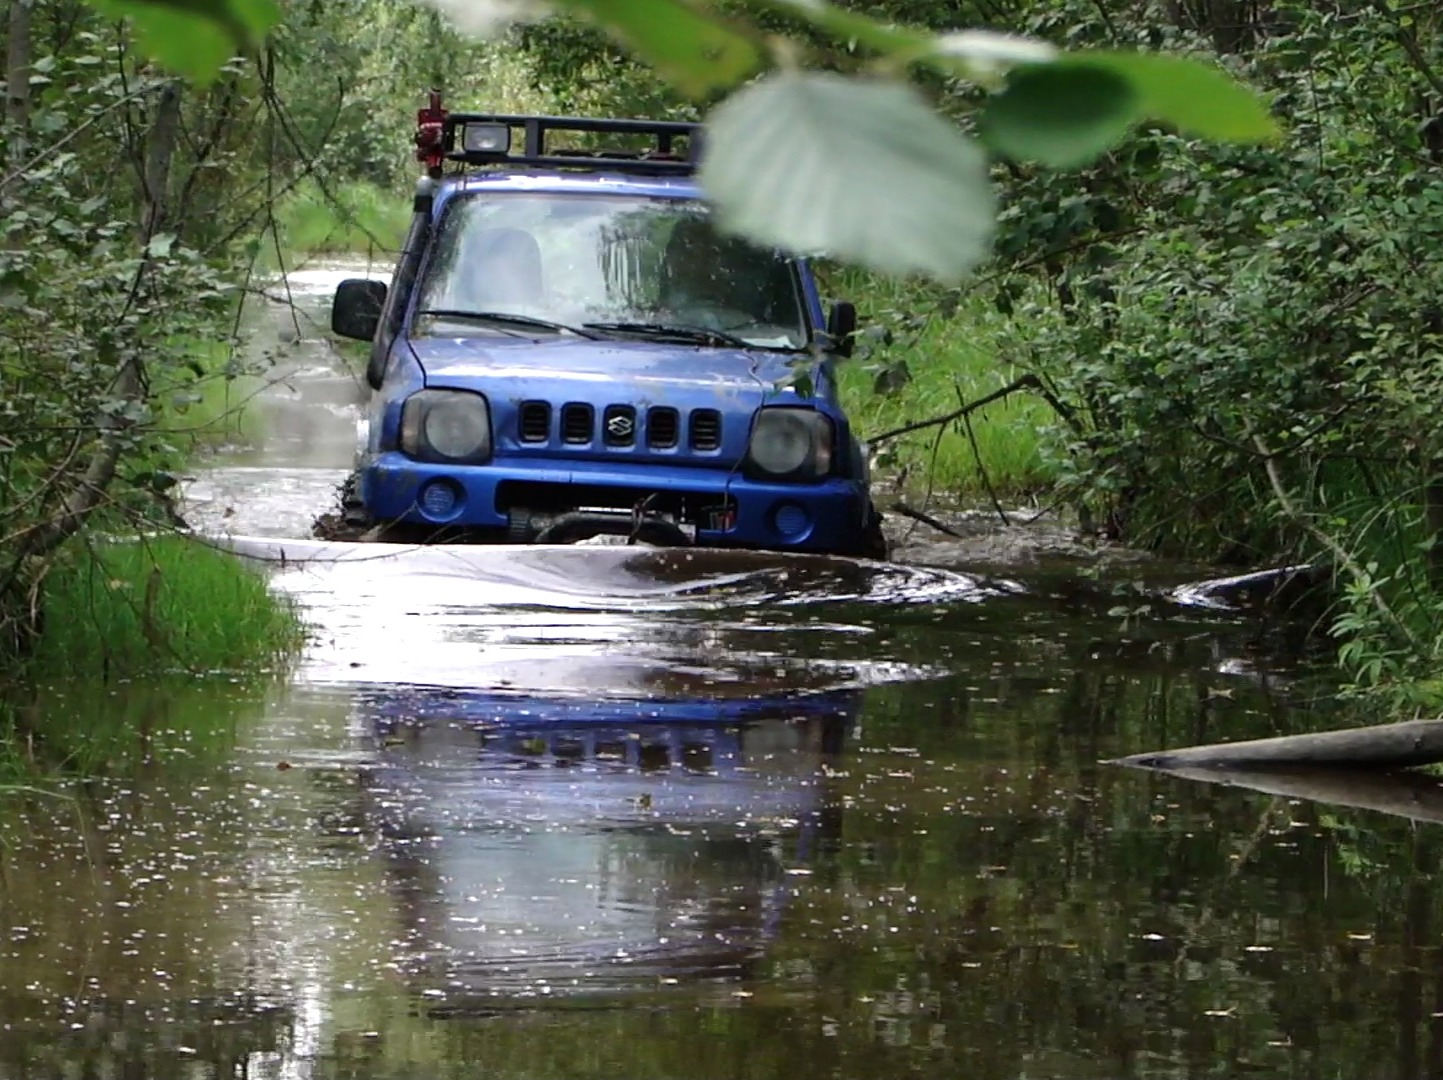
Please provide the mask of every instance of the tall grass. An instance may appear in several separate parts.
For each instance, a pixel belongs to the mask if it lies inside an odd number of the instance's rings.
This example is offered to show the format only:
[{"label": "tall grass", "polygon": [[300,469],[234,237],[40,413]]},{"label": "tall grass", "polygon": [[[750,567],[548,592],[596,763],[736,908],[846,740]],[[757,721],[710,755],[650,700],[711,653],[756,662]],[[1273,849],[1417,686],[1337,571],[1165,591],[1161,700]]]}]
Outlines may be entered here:
[{"label": "tall grass", "polygon": [[[923,286],[853,274],[843,276],[833,294],[853,299],[859,310],[859,330],[891,328],[894,344],[874,346],[838,366],[840,390],[855,429],[866,439],[951,412],[1011,383],[1024,373],[999,355],[993,333],[997,315],[978,304],[940,305],[934,293]],[[880,481],[913,493],[927,489],[964,498],[983,495],[989,487],[1000,496],[1016,498],[1045,488],[1053,478],[1040,451],[1039,428],[1055,419],[1045,401],[1023,390],[970,413],[971,438],[962,422],[930,427],[875,446]]]},{"label": "tall grass", "polygon": [[411,218],[411,190],[387,190],[358,180],[323,184],[306,179],[276,209],[275,216],[281,249],[292,259],[328,255],[371,255],[388,265],[399,251]]},{"label": "tall grass", "polygon": [[263,578],[228,554],[180,535],[75,545],[54,565],[43,582],[43,630],[25,664],[26,674],[38,682],[80,671],[107,681],[179,673],[255,673],[278,670],[304,639],[298,612],[290,603],[272,593]]}]

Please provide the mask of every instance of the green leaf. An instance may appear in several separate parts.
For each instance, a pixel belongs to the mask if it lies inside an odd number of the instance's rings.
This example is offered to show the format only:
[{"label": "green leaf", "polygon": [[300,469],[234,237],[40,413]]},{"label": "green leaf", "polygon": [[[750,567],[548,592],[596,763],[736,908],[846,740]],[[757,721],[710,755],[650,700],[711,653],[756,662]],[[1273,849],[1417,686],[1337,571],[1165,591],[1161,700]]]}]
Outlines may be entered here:
[{"label": "green leaf", "polygon": [[851,78],[834,74],[789,72],[771,75],[730,96],[710,116],[700,182],[717,207],[720,226],[767,244],[803,254],[824,252],[889,274],[924,273],[946,282],[960,279],[986,256],[995,225],[995,204],[983,151],[903,83]]},{"label": "green leaf", "polygon": [[1184,134],[1202,138],[1239,142],[1271,141],[1279,132],[1263,98],[1215,65],[1186,57],[1153,53],[1083,51],[1067,55],[1062,64],[1108,71],[1128,81],[1138,99],[1139,117],[1169,124]]},{"label": "green leaf", "polygon": [[980,133],[985,143],[1006,156],[1067,168],[1087,163],[1123,137],[1138,116],[1138,98],[1131,84],[1121,76],[1102,68],[1062,64],[1028,67],[1010,79],[1006,89],[988,101],[980,121]]},{"label": "green leaf", "polygon": [[750,40],[717,17],[704,16],[680,0],[560,0],[566,6],[594,20],[684,93],[696,97],[733,85],[757,69],[761,57]]},{"label": "green leaf", "polygon": [[240,52],[259,43],[280,16],[276,0],[88,0],[91,5],[107,17],[130,20],[141,49],[159,63],[203,86],[213,81],[225,63]]}]

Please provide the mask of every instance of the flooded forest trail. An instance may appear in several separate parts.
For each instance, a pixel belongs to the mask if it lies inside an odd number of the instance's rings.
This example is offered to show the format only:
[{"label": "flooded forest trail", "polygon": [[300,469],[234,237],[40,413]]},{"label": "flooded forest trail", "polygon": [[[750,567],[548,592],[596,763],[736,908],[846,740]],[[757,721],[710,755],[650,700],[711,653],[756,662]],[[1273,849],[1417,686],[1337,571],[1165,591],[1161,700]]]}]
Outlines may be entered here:
[{"label": "flooded forest trail", "polygon": [[[153,733],[203,727],[224,737],[168,739],[144,768],[91,782],[76,799],[11,798],[0,804],[0,1077],[434,1077],[837,1078],[1418,1077],[1443,1075],[1443,964],[1439,964],[1439,832],[1396,815],[1104,766],[1099,761],[1147,749],[1326,727],[1327,696],[1278,630],[1250,614],[1190,605],[1173,589],[1190,570],[1050,555],[999,561],[912,541],[896,565],[623,548],[437,549],[325,544],[307,538],[351,461],[363,393],[323,342],[324,306],[336,273],[294,275],[300,309],[282,380],[256,403],[260,437],[209,462],[187,487],[185,511],[198,530],[222,537],[304,607],[312,638],[288,679],[265,690],[199,681],[184,694],[151,701],[138,689],[75,695],[75,708],[134,708]],[[1441,804],[1430,781],[1418,780],[1418,800]]]}]

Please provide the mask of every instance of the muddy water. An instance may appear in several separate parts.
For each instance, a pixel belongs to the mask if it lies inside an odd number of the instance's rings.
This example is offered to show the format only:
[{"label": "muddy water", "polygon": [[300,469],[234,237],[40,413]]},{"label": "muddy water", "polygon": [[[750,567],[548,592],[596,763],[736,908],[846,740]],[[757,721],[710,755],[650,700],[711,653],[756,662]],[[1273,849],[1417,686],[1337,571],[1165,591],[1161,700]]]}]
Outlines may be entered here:
[{"label": "muddy water", "polygon": [[[974,1077],[1436,1077],[1443,1068],[1437,832],[1393,816],[1298,796],[1115,770],[1099,760],[1149,748],[1319,726],[1318,688],[1275,631],[1246,617],[1170,603],[1167,568],[1131,568],[1146,595],[1056,564],[891,566],[608,548],[447,551],[317,544],[302,538],[350,460],[358,393],[304,332],[286,385],[267,397],[264,448],[238,452],[195,478],[188,512],[306,606],[314,637],[288,681],[266,689],[199,683],[163,694],[67,689],[53,710],[132,709],[153,752],[64,798],[16,793],[0,801],[0,1077]],[[1411,803],[1443,806],[1438,790],[1422,782]]]}]

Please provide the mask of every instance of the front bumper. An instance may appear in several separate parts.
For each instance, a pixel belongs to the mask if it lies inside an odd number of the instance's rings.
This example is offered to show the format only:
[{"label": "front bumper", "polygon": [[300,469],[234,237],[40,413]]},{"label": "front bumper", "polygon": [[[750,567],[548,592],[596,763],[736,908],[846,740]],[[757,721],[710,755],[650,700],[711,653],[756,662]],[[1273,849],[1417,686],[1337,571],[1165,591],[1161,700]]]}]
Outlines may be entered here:
[{"label": "front bumper", "polygon": [[360,470],[359,492],[369,514],[378,521],[502,531],[512,528],[513,509],[530,508],[536,499],[569,503],[568,509],[584,509],[603,491],[614,509],[620,512],[652,495],[664,502],[685,499],[729,508],[724,527],[715,528],[696,522],[696,544],[846,554],[858,548],[868,512],[868,495],[859,482],[835,478],[813,484],[775,484],[752,481],[736,471],[649,465],[644,468],[619,469],[606,462],[526,463],[497,462],[475,467],[421,463],[393,451],[378,456]]}]

